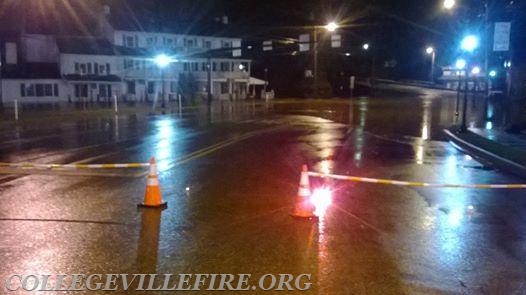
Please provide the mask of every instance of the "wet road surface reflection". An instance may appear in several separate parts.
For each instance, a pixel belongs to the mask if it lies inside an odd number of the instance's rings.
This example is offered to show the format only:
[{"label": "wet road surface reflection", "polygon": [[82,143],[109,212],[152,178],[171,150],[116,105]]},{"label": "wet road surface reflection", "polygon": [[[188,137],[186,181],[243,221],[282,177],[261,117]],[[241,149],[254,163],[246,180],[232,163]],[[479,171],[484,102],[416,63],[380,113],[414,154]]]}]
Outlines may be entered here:
[{"label": "wet road surface reflection", "polygon": [[[0,255],[6,261],[0,269],[0,278],[16,273],[250,273],[255,280],[267,273],[312,274],[312,294],[501,294],[520,293],[526,277],[524,234],[526,230],[526,202],[521,191],[397,187],[377,184],[353,183],[311,177],[312,184],[319,222],[292,219],[289,215],[296,199],[301,164],[320,172],[411,181],[459,183],[505,183],[522,181],[486,167],[444,141],[440,130],[455,122],[455,96],[423,91],[416,95],[326,101],[276,101],[271,103],[223,104],[210,110],[198,109],[180,114],[148,117],[117,117],[44,128],[39,139],[35,130],[2,133],[2,161],[35,158],[41,162],[79,160],[106,162],[144,161],[153,155],[157,159],[163,196],[169,205],[165,212],[137,210],[136,204],[142,201],[145,181],[140,178],[112,178],[88,176],[32,175],[0,181]],[[177,166],[173,163],[189,155],[192,159]],[[264,133],[244,138],[249,132],[269,129]]]}]

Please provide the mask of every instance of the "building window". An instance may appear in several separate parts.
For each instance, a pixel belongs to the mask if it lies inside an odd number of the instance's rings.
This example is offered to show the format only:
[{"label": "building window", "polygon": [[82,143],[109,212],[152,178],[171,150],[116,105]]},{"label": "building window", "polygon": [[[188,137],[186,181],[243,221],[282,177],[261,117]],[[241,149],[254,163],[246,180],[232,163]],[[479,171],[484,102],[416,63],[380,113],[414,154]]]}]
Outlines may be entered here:
[{"label": "building window", "polygon": [[177,92],[177,82],[173,81],[171,81],[170,84],[170,92],[175,93]]},{"label": "building window", "polygon": [[189,63],[185,62],[183,65],[183,70],[185,71],[189,71]]},{"label": "building window", "polygon": [[228,72],[230,68],[230,63],[228,62],[221,62],[220,65],[220,71],[224,72]]},{"label": "building window", "polygon": [[94,63],[94,74],[97,75],[98,75],[99,71],[99,68],[98,63]]},{"label": "building window", "polygon": [[127,89],[129,94],[134,94],[136,93],[135,86],[135,81],[127,81]]},{"label": "building window", "polygon": [[128,47],[129,47],[133,48],[134,46],[134,40],[133,36],[127,36],[126,38],[126,42],[125,46]]},{"label": "building window", "polygon": [[204,48],[209,49],[211,48],[211,41],[204,41]]},{"label": "building window", "polygon": [[58,84],[26,84],[22,83],[21,85],[20,83],[20,93],[22,97],[45,97],[58,96]]},{"label": "building window", "polygon": [[208,71],[208,63],[204,62],[201,64],[201,70],[204,72]]},{"label": "building window", "polygon": [[221,82],[220,84],[221,90],[221,94],[227,94],[229,91],[229,87],[227,82]]},{"label": "building window", "polygon": [[87,72],[88,74],[92,74],[92,65],[93,64],[89,63],[87,65]]},{"label": "building window", "polygon": [[215,71],[217,70],[217,66],[216,62],[213,62],[212,65],[212,71],[216,72]]},{"label": "building window", "polygon": [[154,43],[154,39],[152,37],[148,37],[146,40],[146,42],[148,46],[152,46]]},{"label": "building window", "polygon": [[53,96],[53,85],[51,84],[45,84],[44,87],[44,95],[47,96]]},{"label": "building window", "polygon": [[155,85],[153,81],[149,81],[147,85],[147,90],[148,94],[154,94],[155,92]]},{"label": "building window", "polygon": [[36,96],[42,97],[43,95],[44,97],[44,84],[36,84]]},{"label": "building window", "polygon": [[105,66],[103,65],[99,65],[99,72],[102,76],[105,72]]},{"label": "building window", "polygon": [[249,63],[247,62],[242,62],[241,61],[239,70],[244,72],[248,72],[249,68],[248,70]]},{"label": "building window", "polygon": [[80,73],[82,74],[86,74],[86,64],[80,64]]},{"label": "building window", "polygon": [[140,60],[135,60],[135,64],[134,62],[135,66],[135,70],[140,70],[140,64],[141,66]]},{"label": "building window", "polygon": [[232,42],[222,41],[222,47],[224,48],[228,48],[232,47]]},{"label": "building window", "polygon": [[109,75],[110,73],[110,64],[108,63],[106,63],[106,74]]},{"label": "building window", "polygon": [[192,71],[198,71],[199,69],[199,67],[198,62],[193,62],[192,65]]},{"label": "building window", "polygon": [[132,69],[134,65],[134,61],[129,59],[125,59],[124,64],[124,69]]},{"label": "building window", "polygon": [[80,67],[79,63],[75,63],[74,66],[75,72],[76,74],[80,74]]},{"label": "building window", "polygon": [[88,91],[88,85],[86,84],[76,84],[75,87],[75,97],[87,97]]}]

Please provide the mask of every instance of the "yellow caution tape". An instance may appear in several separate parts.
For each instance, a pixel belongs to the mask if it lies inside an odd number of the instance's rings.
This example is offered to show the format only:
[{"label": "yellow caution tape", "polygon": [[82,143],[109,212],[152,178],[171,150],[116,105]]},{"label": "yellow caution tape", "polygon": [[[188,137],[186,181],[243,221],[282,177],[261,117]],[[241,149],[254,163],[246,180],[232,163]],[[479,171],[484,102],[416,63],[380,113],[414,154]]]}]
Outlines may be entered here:
[{"label": "yellow caution tape", "polygon": [[53,169],[63,168],[74,169],[107,169],[130,168],[138,168],[149,167],[150,163],[128,163],[106,164],[50,164],[28,163],[4,163],[0,162],[0,167],[28,168]]},{"label": "yellow caution tape", "polygon": [[320,173],[316,172],[307,172],[310,176],[335,179],[352,181],[359,182],[375,183],[379,184],[392,185],[404,186],[419,187],[433,187],[456,188],[469,188],[492,189],[526,189],[526,184],[457,184],[437,183],[415,182],[386,179],[371,178],[341,175]]}]

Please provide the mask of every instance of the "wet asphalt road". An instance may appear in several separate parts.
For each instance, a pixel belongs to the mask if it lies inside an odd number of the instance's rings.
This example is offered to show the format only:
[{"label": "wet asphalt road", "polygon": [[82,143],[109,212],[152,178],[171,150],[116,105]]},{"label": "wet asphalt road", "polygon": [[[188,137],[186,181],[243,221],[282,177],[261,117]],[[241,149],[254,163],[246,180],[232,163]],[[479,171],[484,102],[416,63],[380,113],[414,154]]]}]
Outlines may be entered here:
[{"label": "wet asphalt road", "polygon": [[[443,139],[442,129],[455,123],[455,94],[410,88],[396,94],[378,93],[376,98],[355,98],[350,104],[348,100],[277,101],[271,104],[246,104],[217,106],[212,110],[189,110],[179,114],[149,117],[131,116],[86,119],[64,123],[51,120],[37,128],[2,131],[0,135],[0,158],[1,162],[89,163],[146,162],[150,156],[156,157],[164,199],[170,207],[161,213],[137,210],[136,204],[142,201],[146,181],[141,170],[93,171],[23,171],[24,175],[7,168],[0,168],[0,288],[6,293],[4,282],[10,274],[187,273],[251,273],[253,286],[263,274],[312,274],[312,288],[305,293],[322,294],[526,294],[526,242],[526,200],[524,191],[426,188],[414,188],[336,181],[327,182],[333,191],[332,205],[319,210],[320,222],[293,219],[289,214],[293,208],[302,164],[307,163],[311,170],[331,173],[412,181],[459,183],[518,183],[522,181],[494,170],[458,151]],[[483,114],[488,108],[479,102],[470,108],[469,124],[486,125]],[[311,179],[314,188],[322,185],[321,179]]]}]

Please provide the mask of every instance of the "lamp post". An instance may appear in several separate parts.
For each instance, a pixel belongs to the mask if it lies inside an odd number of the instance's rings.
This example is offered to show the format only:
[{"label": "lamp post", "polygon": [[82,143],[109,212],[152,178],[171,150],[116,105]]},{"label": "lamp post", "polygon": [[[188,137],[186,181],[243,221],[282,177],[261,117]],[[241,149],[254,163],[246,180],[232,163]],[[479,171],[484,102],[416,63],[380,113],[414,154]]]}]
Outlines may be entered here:
[{"label": "lamp post", "polygon": [[436,54],[434,48],[430,46],[429,45],[426,49],[426,53],[429,55],[431,55],[431,62],[430,77],[429,75],[430,82],[433,82],[434,80],[434,76],[435,58]]},{"label": "lamp post", "polygon": [[170,57],[165,54],[160,54],[156,56],[154,60],[157,66],[159,67],[161,76],[161,107],[163,108],[167,107],[165,105],[165,92],[164,69],[169,65],[172,60]]},{"label": "lamp post", "polygon": [[[478,48],[478,46],[479,42],[477,37],[473,35],[468,35],[463,38],[460,46],[463,51],[471,53],[472,52],[476,49]],[[464,64],[466,68],[465,73],[466,73],[465,78],[465,83],[463,107],[462,120],[461,124],[460,131],[463,132],[467,130],[466,123],[467,105],[468,87],[468,76],[467,63],[464,63]],[[480,73],[480,68],[479,71]]]},{"label": "lamp post", "polygon": [[462,80],[461,82],[462,69],[463,71],[467,64],[467,62],[463,59],[459,59],[456,61],[455,68],[457,69],[458,79],[457,92],[456,107],[455,116],[458,116],[459,114],[459,104],[460,98],[461,84]]},{"label": "lamp post", "polygon": [[334,22],[332,22],[320,27],[321,26],[314,26],[313,29],[313,51],[314,55],[313,60],[314,58],[313,65],[313,70],[314,96],[316,97],[318,94],[318,30],[321,28],[325,29],[329,32],[333,32],[340,26]]}]

